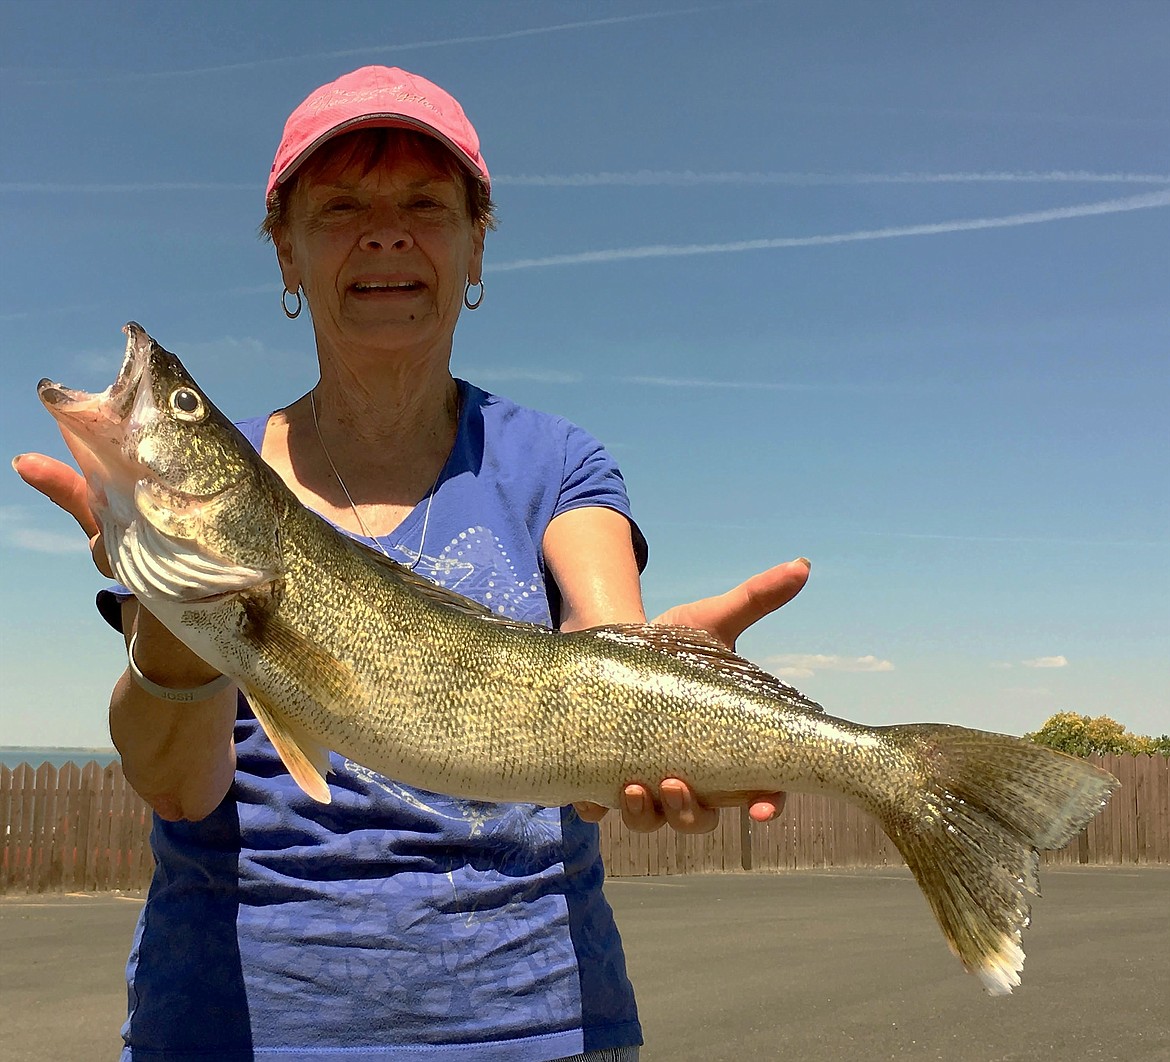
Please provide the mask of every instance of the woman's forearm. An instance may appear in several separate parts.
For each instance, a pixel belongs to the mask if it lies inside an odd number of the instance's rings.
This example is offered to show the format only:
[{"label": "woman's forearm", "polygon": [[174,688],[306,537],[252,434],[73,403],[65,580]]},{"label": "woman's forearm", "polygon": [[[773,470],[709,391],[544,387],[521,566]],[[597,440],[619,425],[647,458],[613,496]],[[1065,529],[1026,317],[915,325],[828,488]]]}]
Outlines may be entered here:
[{"label": "woman's forearm", "polygon": [[[178,703],[157,697],[143,689],[126,670],[115,685],[110,704],[110,732],[128,782],[165,820],[202,819],[219,805],[231,784],[235,766],[233,735],[238,691],[233,684],[202,701]],[[140,671],[151,681],[172,689],[195,688],[215,679],[219,673],[178,641],[148,611],[129,601],[122,609],[127,640],[136,631],[135,660]]]}]

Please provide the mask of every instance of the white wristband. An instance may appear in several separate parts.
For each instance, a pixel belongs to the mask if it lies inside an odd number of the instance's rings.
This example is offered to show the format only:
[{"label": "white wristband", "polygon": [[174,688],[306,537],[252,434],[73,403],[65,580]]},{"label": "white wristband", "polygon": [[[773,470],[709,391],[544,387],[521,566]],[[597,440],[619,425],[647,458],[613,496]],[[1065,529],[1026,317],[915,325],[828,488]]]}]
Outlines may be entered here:
[{"label": "white wristband", "polygon": [[231,685],[233,680],[228,675],[222,675],[199,687],[176,689],[163,686],[147,678],[140,670],[134,659],[134,651],[137,635],[136,631],[132,634],[128,647],[128,659],[131,676],[138,686],[156,698],[172,702],[190,703],[208,699]]}]

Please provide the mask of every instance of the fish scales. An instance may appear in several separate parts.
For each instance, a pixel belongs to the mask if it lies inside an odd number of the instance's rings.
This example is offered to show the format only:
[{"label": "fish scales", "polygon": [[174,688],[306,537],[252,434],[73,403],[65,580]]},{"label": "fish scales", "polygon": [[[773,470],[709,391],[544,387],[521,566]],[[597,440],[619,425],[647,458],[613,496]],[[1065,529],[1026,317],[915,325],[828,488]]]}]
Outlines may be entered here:
[{"label": "fish scales", "polygon": [[89,481],[92,505],[116,575],[179,639],[238,683],[292,776],[311,797],[328,803],[329,750],[402,782],[468,799],[560,805],[585,800],[616,807],[624,784],[680,777],[710,804],[725,804],[781,789],[834,794],[874,814],[910,866],[952,950],[991,994],[1005,994],[1018,984],[1031,896],[1038,894],[1038,850],[1065,845],[1105,803],[1117,780],[1092,765],[1011,736],[929,722],[872,728],[831,716],[790,686],[723,648],[704,632],[646,625],[619,625],[566,634],[504,619],[359,545],[307,510],[199,389],[179,360],[131,322],[123,367],[108,391],[93,396],[44,380],[38,390]]},{"label": "fish scales", "polygon": [[[289,560],[279,611],[298,616],[306,639],[326,644],[336,633],[336,615],[350,616],[350,633],[342,660],[354,671],[362,700],[372,706],[360,732],[350,733],[316,703],[296,693],[296,686],[311,686],[312,676],[297,674],[305,657],[296,647],[268,651],[287,681],[260,691],[289,706],[291,716],[324,736],[325,744],[359,762],[408,783],[483,800],[523,800],[555,806],[585,799],[615,807],[624,780],[655,784],[664,777],[682,777],[702,795],[724,792],[766,792],[780,783],[808,782],[852,763],[863,729],[820,715],[783,716],[773,699],[745,699],[731,678],[699,672],[619,638],[562,635],[480,614],[451,614],[442,603],[407,593],[392,567],[368,565],[363,550],[341,553],[298,548],[299,556]],[[325,526],[314,520],[286,541],[309,542]],[[233,642],[238,621],[229,617],[221,626],[224,645]],[[793,740],[803,727],[807,740]],[[329,555],[326,566],[312,559]],[[661,719],[674,720],[664,732]]]}]

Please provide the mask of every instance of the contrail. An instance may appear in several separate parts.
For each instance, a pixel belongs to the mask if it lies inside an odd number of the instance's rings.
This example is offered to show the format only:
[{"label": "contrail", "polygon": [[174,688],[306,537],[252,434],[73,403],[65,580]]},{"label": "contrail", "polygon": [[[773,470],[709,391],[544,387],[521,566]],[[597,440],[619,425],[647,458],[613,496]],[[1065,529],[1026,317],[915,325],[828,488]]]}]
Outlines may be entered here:
[{"label": "contrail", "polygon": [[[788,172],[711,172],[642,170],[630,172],[606,172],[573,174],[509,175],[492,177],[495,186],[564,188],[587,187],[696,187],[730,185],[844,186],[875,184],[1012,183],[1097,183],[1170,185],[1170,174],[1078,171],[842,173]],[[0,193],[95,194],[174,192],[254,192],[259,186],[258,182],[214,182],[184,181],[76,183],[20,181],[0,183]]]},{"label": "contrail", "polygon": [[686,389],[748,390],[752,391],[765,390],[800,391],[822,390],[824,385],[743,380],[726,380],[640,375],[617,377],[619,383]]},{"label": "contrail", "polygon": [[247,183],[210,182],[82,183],[37,182],[25,181],[21,182],[0,182],[0,193],[93,194],[176,192],[188,191],[203,192],[241,192],[256,193],[260,187],[259,181]]},{"label": "contrail", "polygon": [[582,20],[496,33],[468,35],[410,42],[366,46],[352,49],[250,60],[204,67],[150,71],[122,71],[117,73],[97,74],[80,78],[58,78],[23,82],[27,84],[47,84],[137,81],[151,79],[168,79],[187,76],[264,68],[307,61],[339,59],[470,44],[488,43],[611,25],[667,18],[717,10],[709,7],[690,7],[664,11],[648,12],[588,20]]},{"label": "contrail", "polygon": [[749,251],[813,246],[1010,227],[1083,217],[1170,206],[1170,189],[1147,194],[1067,207],[1003,216],[802,237],[769,238],[710,244],[660,245],[610,249],[517,260],[495,264],[490,271],[501,272],[558,266]]},{"label": "contrail", "polygon": [[839,383],[835,382],[817,383],[756,380],[734,380],[692,377],[676,377],[647,375],[613,376],[614,381],[621,384],[689,390],[769,391],[854,393],[899,392],[925,390],[924,386],[919,384],[852,383]]},{"label": "contrail", "polygon": [[1117,539],[1109,540],[1051,537],[1052,536],[969,535],[857,530],[852,533],[868,537],[892,538],[952,542],[997,543],[1083,546],[1092,548],[1111,547],[1151,547],[1164,549],[1170,542],[1147,539]]},{"label": "contrail", "polygon": [[[612,249],[516,260],[496,264],[484,271],[492,273],[558,266],[669,257],[682,257],[709,254],[823,245],[1007,227],[1161,207],[1170,205],[1170,189],[1141,195],[1042,211],[996,217],[802,237],[762,239],[714,244],[684,245],[658,245]],[[279,290],[277,284],[232,289],[225,294],[245,295]],[[31,312],[0,312],[0,322],[27,318]],[[54,312],[78,312],[92,307],[80,306],[57,307]]]},{"label": "contrail", "polygon": [[535,174],[501,175],[493,177],[493,184],[500,185],[534,187],[638,187],[736,185],[844,186],[874,184],[991,183],[1103,183],[1170,184],[1170,174],[1076,171],[907,172],[893,173],[758,172],[746,171],[713,172],[640,170],[629,172],[608,172],[565,174]]}]

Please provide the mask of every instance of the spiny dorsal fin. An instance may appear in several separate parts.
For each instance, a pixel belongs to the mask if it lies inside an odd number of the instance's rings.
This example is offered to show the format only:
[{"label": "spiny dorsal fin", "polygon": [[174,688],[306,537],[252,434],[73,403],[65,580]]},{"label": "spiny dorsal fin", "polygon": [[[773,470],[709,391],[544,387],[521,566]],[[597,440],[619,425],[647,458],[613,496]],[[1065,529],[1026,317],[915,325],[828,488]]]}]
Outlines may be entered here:
[{"label": "spiny dorsal fin", "polygon": [[[770,696],[779,696],[811,710],[824,712],[823,707],[780,679],[733,652],[708,632],[688,627],[651,624],[613,624],[578,631],[576,635],[592,636],[641,647],[730,678],[742,686]],[[430,582],[405,566],[363,543],[350,539],[351,544],[362,552],[365,558],[387,570],[397,579],[419,594],[439,604],[494,625],[541,632],[556,636],[558,632],[496,614],[477,602]]]},{"label": "spiny dorsal fin", "polygon": [[591,628],[579,633],[612,641],[644,648],[678,660],[692,666],[722,675],[742,686],[770,696],[779,696],[789,701],[797,701],[803,708],[824,712],[823,707],[780,679],[735,653],[708,632],[688,627],[652,624],[619,624]]},{"label": "spiny dorsal fin", "polygon": [[406,566],[362,542],[347,538],[350,545],[362,553],[365,560],[389,573],[397,580],[416,593],[434,602],[470,616],[494,618],[495,614],[488,608],[475,601],[432,582],[414,572]]}]

